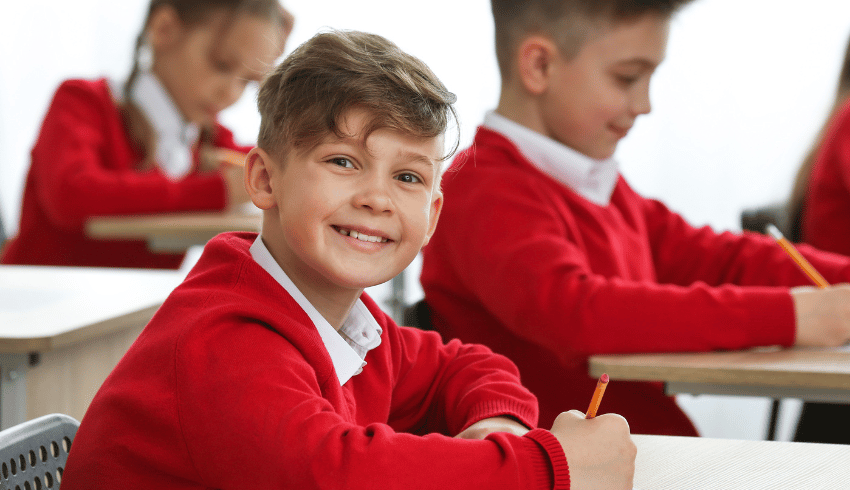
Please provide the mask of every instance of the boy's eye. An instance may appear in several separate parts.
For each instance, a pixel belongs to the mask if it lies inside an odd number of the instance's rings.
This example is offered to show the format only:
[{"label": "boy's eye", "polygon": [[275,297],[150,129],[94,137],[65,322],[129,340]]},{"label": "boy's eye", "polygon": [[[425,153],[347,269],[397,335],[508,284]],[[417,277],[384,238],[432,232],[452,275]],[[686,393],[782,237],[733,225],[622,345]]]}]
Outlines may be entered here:
[{"label": "boy's eye", "polygon": [[616,79],[622,84],[628,86],[633,84],[637,81],[639,77],[638,76],[624,75],[615,75]]},{"label": "boy's eye", "polygon": [[402,182],[407,183],[419,183],[423,181],[417,176],[413,174],[409,173],[405,173],[397,176],[396,179]]},{"label": "boy's eye", "polygon": [[349,159],[341,157],[337,157],[330,160],[332,163],[338,166],[346,168],[352,168],[354,167],[353,163]]}]

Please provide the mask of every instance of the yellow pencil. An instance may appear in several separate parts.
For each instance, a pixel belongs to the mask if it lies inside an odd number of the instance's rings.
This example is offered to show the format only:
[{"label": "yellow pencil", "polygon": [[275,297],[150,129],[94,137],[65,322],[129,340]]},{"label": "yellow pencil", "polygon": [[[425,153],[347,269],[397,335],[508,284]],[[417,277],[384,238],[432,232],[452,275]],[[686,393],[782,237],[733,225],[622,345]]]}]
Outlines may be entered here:
[{"label": "yellow pencil", "polygon": [[821,288],[829,287],[830,285],[826,280],[797,250],[782,234],[777,227],[772,224],[767,224],[767,232],[772,236],[783,249],[809,277],[815,285]]},{"label": "yellow pencil", "polygon": [[586,413],[586,419],[591,419],[595,417],[601,402],[602,397],[609,381],[609,377],[607,374],[603,373],[600,378],[595,389],[588,409]]}]

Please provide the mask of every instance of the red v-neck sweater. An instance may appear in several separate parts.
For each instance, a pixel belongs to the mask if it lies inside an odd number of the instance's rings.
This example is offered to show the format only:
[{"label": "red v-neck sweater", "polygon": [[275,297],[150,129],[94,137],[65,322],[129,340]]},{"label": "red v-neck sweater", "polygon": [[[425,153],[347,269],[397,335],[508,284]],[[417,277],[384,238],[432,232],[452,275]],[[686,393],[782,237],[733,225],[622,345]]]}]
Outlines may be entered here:
[{"label": "red v-neck sweater", "polygon": [[[571,409],[585,410],[597,380],[588,377],[587,357],[594,354],[702,351],[793,344],[795,327],[792,299],[785,286],[810,284],[808,279],[770,238],[753,234],[716,233],[707,227],[694,228],[659,202],[641,197],[620,177],[608,206],[594,204],[538,170],[502,135],[481,127],[471,148],[459,155],[444,177],[444,205],[437,231],[425,249],[421,280],[436,328],[446,337],[485,344],[512,359],[519,366],[523,383],[539,397],[542,427],[550,423],[559,412]],[[672,398],[664,395],[661,384],[612,380],[600,409],[626,416],[633,433],[693,435],[696,430]],[[832,282],[850,279],[850,260],[801,245],[800,250]]]},{"label": "red v-neck sweater", "polygon": [[328,489],[528,489],[569,488],[569,475],[564,453],[552,433],[538,428],[521,437],[500,433],[483,440],[460,440],[441,434],[455,434],[477,420],[507,414],[534,428],[537,417],[536,400],[519,382],[514,364],[484,347],[452,341],[445,345],[437,334],[395,325],[366,294],[361,297],[383,330],[381,344],[367,354],[364,370],[341,387],[322,339],[307,315],[277,282],[251,258],[249,248],[257,234],[231,232],[212,239],[186,280],[171,294],[98,391],[77,432],[62,480],[62,490],[99,489]]},{"label": "red v-neck sweater", "polygon": [[816,247],[842,254],[850,255],[850,99],[845,104],[829,123],[828,128],[812,169],[802,212],[802,240]]},{"label": "red v-neck sweater", "polygon": [[[193,171],[179,180],[173,181],[158,169],[142,172],[135,168],[142,157],[129,139],[121,114],[105,79],[64,81],[56,91],[31,154],[31,163],[25,186],[18,234],[7,246],[1,262],[5,264],[178,268],[185,254],[152,253],[142,240],[100,240],[87,237],[84,228],[86,220],[92,216],[148,214],[184,211],[222,210],[226,203],[226,187],[220,173],[199,173],[197,151]],[[218,124],[214,146],[246,151],[236,145],[230,131]]]}]

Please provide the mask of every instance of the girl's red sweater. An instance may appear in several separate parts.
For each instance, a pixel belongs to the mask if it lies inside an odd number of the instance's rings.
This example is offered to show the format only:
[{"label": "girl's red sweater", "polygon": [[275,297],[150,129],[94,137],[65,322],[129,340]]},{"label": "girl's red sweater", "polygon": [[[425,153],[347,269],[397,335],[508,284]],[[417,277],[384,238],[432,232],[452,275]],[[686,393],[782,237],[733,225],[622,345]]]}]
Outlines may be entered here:
[{"label": "girl's red sweater", "polygon": [[[199,173],[197,151],[195,157],[195,170],[179,180],[171,180],[157,168],[143,172],[136,170],[142,155],[130,140],[121,114],[105,79],[92,80],[67,80],[59,86],[46,115],[31,155],[31,164],[25,186],[18,234],[7,246],[0,262],[7,264],[97,266],[153,268],[178,268],[185,254],[151,253],[143,240],[104,240],[89,238],[85,232],[86,219],[95,216],[222,210],[226,204],[225,182],[219,173]],[[218,124],[214,146],[246,151],[234,143],[232,132]]]}]

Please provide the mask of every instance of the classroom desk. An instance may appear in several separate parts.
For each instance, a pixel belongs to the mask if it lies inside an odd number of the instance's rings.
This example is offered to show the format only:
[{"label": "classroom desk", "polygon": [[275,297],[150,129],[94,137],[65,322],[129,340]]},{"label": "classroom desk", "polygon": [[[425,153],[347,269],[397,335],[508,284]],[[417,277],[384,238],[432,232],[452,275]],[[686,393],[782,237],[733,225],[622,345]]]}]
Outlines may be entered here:
[{"label": "classroom desk", "polygon": [[591,357],[589,363],[590,376],[597,377],[604,372],[616,380],[663,381],[668,394],[678,393],[759,396],[774,398],[798,398],[808,401],[850,403],[850,349],[763,348],[744,351],[696,353],[617,355],[601,355]]},{"label": "classroom desk", "polygon": [[842,445],[766,441],[754,441],[664,436],[633,435],[633,439],[638,449],[634,485],[635,490],[769,490],[780,489],[813,490],[850,488],[850,446]]},{"label": "classroom desk", "polygon": [[217,234],[230,231],[251,231],[256,232],[260,230],[262,216],[258,211],[252,212],[246,209],[235,212],[176,213],[168,214],[128,216],[108,216],[91,218],[86,224],[86,232],[91,238],[114,239],[130,239],[145,240],[150,250],[156,252],[184,252],[192,246],[204,244]]},{"label": "classroom desk", "polygon": [[99,386],[141,330],[170,292],[184,278],[185,272],[135,269],[21,266],[0,265],[0,390],[0,428],[5,428],[46,413],[61,412],[80,419]]}]

